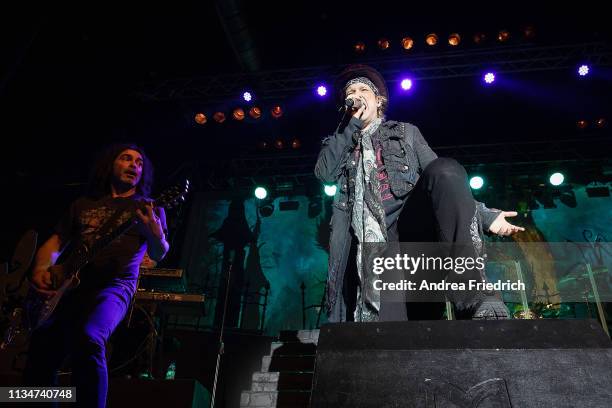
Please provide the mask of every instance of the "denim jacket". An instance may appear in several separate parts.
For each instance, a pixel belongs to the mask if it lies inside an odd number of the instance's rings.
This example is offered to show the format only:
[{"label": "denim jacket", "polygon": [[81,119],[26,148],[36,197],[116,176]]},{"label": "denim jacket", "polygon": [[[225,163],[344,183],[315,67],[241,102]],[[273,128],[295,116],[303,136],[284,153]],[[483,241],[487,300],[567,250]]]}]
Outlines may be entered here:
[{"label": "denim jacket", "polygon": [[[330,248],[326,294],[326,306],[330,322],[346,321],[346,312],[342,296],[344,278],[352,237],[350,230],[357,165],[351,153],[355,149],[364,122],[352,116],[348,122],[341,123],[334,134],[324,139],[314,171],[317,178],[327,184],[335,183],[338,188],[332,207],[333,211],[330,226]],[[391,192],[397,197],[404,199],[414,187],[423,171],[437,156],[430,148],[417,127],[413,125],[389,120],[382,122],[378,130],[382,146],[382,156],[388,175]],[[477,224],[477,238],[481,243],[479,252],[483,253],[482,242],[482,230],[487,231],[500,211],[488,208],[482,203],[476,201],[476,212],[474,220]]]}]

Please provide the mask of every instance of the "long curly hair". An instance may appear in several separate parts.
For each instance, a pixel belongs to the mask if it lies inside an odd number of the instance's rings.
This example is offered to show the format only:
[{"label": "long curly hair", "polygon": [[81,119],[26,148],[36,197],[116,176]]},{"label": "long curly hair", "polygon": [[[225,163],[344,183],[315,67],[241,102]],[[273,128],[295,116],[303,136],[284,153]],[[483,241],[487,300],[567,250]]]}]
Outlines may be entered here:
[{"label": "long curly hair", "polygon": [[136,187],[136,192],[140,195],[146,197],[150,196],[153,179],[153,166],[142,147],[132,143],[118,143],[109,146],[100,153],[92,168],[89,181],[88,190],[88,194],[94,197],[101,197],[111,193],[111,183],[113,175],[113,165],[118,156],[124,151],[129,149],[137,151],[141,154],[143,161],[143,166],[141,178]]}]

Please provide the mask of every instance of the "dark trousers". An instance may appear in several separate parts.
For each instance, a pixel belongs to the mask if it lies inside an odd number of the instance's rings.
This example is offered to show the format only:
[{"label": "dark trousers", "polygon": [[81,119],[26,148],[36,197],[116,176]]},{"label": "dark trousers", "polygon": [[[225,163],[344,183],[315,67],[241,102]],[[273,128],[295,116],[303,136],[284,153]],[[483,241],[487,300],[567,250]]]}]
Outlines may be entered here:
[{"label": "dark trousers", "polygon": [[[470,229],[475,213],[475,203],[469,185],[466,171],[456,160],[448,158],[438,158],[431,162],[424,171],[406,201],[396,224],[397,231],[389,232],[389,238],[399,236],[400,242],[440,242],[454,245],[455,251],[451,256],[476,257]],[[402,303],[396,299],[388,299],[383,292],[381,300],[380,321],[394,321],[410,319],[433,319],[440,318],[444,309],[444,304],[431,302],[422,303],[416,302]],[[454,303],[460,314],[473,309],[482,297],[480,293],[468,292],[447,294]],[[450,282],[466,282],[471,279],[480,280],[480,273],[477,269],[460,274],[450,273],[444,278]],[[388,294],[387,296],[398,296],[398,294]]]},{"label": "dark trousers", "polygon": [[66,295],[61,301],[51,319],[33,333],[30,345],[26,367],[24,373],[24,384],[31,386],[53,386],[57,384],[57,372],[68,355],[72,357],[72,385],[76,387],[77,407],[105,407],[108,384],[108,374],[106,360],[106,344],[112,333],[124,317],[128,309],[131,297],[131,291],[124,286],[118,285],[95,290],[86,290],[78,289]]}]

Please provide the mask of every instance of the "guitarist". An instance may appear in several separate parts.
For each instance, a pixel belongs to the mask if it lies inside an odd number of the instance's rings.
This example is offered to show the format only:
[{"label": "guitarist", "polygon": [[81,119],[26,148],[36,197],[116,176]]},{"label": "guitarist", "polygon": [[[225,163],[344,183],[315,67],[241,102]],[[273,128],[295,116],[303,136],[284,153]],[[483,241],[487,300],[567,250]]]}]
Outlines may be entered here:
[{"label": "guitarist", "polygon": [[163,208],[153,208],[148,198],[152,182],[153,168],[142,148],[131,144],[112,145],[102,154],[93,168],[89,193],[73,202],[65,215],[59,222],[50,238],[41,246],[36,255],[31,278],[32,287],[42,296],[49,297],[55,295],[52,269],[59,256],[70,243],[81,242],[90,245],[103,235],[137,215],[137,226],[129,230],[99,252],[89,264],[80,271],[80,286],[63,296],[51,318],[33,332],[24,377],[25,385],[55,386],[58,371],[68,354],[72,360],[72,381],[76,391],[78,405],[86,407],[105,407],[108,382],[106,359],[106,343],[117,326],[124,318],[136,289],[139,266],[146,251],[155,262],[161,260],[170,248],[166,238],[166,223]]}]

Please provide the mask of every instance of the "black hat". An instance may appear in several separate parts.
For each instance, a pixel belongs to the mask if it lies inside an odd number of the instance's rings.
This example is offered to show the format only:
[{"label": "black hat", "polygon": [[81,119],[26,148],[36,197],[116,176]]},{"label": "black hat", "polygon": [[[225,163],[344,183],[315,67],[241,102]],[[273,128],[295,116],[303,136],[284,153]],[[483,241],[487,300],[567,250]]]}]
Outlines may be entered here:
[{"label": "black hat", "polygon": [[380,96],[385,97],[388,101],[388,90],[386,86],[385,81],[381,74],[376,70],[369,66],[361,64],[354,64],[345,68],[337,77],[335,83],[336,101],[339,106],[343,106],[345,98],[345,92],[344,92],[347,82],[355,78],[364,77],[370,80],[377,88]]}]

